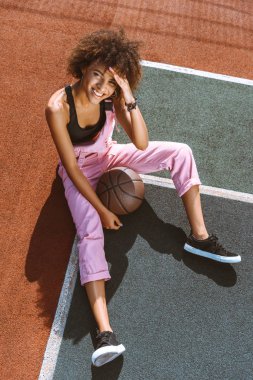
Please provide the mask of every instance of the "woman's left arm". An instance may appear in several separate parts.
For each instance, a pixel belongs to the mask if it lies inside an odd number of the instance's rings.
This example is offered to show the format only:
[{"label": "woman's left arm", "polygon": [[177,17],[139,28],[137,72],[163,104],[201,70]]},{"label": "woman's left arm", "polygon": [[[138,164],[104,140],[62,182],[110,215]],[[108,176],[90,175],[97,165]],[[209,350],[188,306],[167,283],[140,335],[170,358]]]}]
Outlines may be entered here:
[{"label": "woman's left arm", "polygon": [[135,100],[128,82],[126,78],[123,78],[116,74],[114,70],[110,68],[110,70],[113,74],[116,81],[120,87],[122,91],[123,101],[118,100],[117,98],[113,101],[115,109],[117,119],[126,132],[130,139],[136,147],[137,149],[144,150],[147,148],[149,139],[147,127],[139,108],[137,104],[135,109],[134,107],[132,110],[128,111],[126,104],[131,104],[135,102]]}]

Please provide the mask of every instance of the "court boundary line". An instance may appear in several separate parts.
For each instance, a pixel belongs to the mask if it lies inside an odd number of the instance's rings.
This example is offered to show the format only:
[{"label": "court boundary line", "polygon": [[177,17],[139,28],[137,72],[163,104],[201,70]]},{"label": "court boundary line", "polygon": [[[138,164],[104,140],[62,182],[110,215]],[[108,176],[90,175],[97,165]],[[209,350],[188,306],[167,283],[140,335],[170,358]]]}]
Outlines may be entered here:
[{"label": "court boundary line", "polygon": [[[202,185],[200,187],[200,193],[202,194],[209,195],[222,198],[249,203],[253,203],[253,194],[242,192],[237,192],[237,191],[220,188]],[[172,180],[167,178],[153,176],[151,175],[145,175],[141,174],[140,176],[145,184],[152,184],[157,186],[171,188],[171,189],[175,189],[175,187]]]},{"label": "court boundary line", "polygon": [[[55,316],[51,330],[46,347],[40,373],[38,380],[53,380],[53,378],[57,362],[59,352],[64,332],[75,286],[77,278],[78,268],[78,257],[76,244],[77,242],[77,235],[74,240],[68,265],[63,285],[57,307]],[[199,193],[248,203],[253,203],[253,194],[238,192],[235,191],[201,185]],[[144,183],[176,190],[172,180],[167,178],[158,177],[151,175],[140,175]]]},{"label": "court boundary line", "polygon": [[213,79],[224,81],[228,82],[253,86],[253,80],[238,77],[230,76],[223,74],[214,73],[206,71],[197,70],[195,69],[178,66],[162,63],[152,61],[142,60],[141,62],[142,66],[165,70],[185,74],[198,76]]},{"label": "court boundary line", "polygon": [[77,277],[78,269],[78,259],[76,243],[77,241],[77,236],[76,236],[73,243],[67,269],[65,276],[58,303],[54,319],[46,347],[40,372],[38,380],[53,380],[56,365],[61,344],[63,337],[69,311],[75,286]]}]

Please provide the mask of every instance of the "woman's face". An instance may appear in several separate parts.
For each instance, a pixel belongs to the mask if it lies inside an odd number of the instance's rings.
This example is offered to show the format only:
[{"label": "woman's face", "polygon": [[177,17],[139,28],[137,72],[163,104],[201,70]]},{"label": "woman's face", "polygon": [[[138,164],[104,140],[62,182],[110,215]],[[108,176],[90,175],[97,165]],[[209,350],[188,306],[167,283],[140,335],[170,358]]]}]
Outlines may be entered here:
[{"label": "woman's face", "polygon": [[98,104],[103,100],[111,96],[114,92],[117,86],[117,84],[112,73],[103,64],[97,63],[92,63],[91,65],[84,69],[83,74],[83,86],[89,101],[94,104]]}]

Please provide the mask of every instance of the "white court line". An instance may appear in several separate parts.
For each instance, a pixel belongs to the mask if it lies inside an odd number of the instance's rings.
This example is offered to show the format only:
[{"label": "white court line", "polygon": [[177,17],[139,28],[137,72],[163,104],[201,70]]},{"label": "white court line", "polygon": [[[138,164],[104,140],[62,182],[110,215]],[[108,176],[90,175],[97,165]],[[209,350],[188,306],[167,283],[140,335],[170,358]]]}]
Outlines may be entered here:
[{"label": "white court line", "polygon": [[[78,269],[78,256],[76,250],[76,237],[73,245],[71,254],[65,277],[63,286],[57,308],[50,335],[48,341],[40,374],[39,380],[53,380],[54,371],[56,366],[58,355],[63,337],[64,331],[76,281]],[[253,194],[244,193],[235,191],[201,185],[201,194],[205,194],[248,203],[253,203]],[[150,175],[140,175],[144,183],[167,188],[175,189],[172,180],[165,178],[158,177]]]},{"label": "white court line", "polygon": [[[203,194],[234,200],[249,203],[253,203],[253,194],[248,193],[238,192],[231,190],[224,189],[201,185],[200,188],[200,193]],[[167,178],[158,177],[150,175],[141,175],[141,179],[142,178],[144,183],[168,188],[175,189],[175,187],[172,180]]]},{"label": "white court line", "polygon": [[38,380],[53,380],[54,373],[61,344],[63,337],[65,327],[71,302],[75,286],[77,276],[78,268],[78,256],[76,250],[76,237],[73,244],[73,245],[64,281],[60,296],[58,303],[56,312],[48,341],[46,348],[42,365],[40,373]]},{"label": "white court line", "polygon": [[[54,320],[46,348],[40,374],[38,380],[53,380],[54,373],[66,323],[78,272],[78,256],[76,250],[76,237],[72,249],[66,273],[57,308]],[[148,61],[143,60],[141,65],[145,66],[187,74],[216,79],[219,80],[253,86],[253,80],[251,80],[212,73],[176,66]],[[201,186],[201,193],[224,198],[250,203],[253,203],[253,195],[251,194],[237,192],[230,190],[223,189],[205,186]],[[144,183],[169,188],[175,188],[173,184],[172,180],[164,178],[147,175],[142,175]]]},{"label": "white court line", "polygon": [[253,86],[253,80],[242,78],[224,75],[215,73],[198,70],[177,66],[167,64],[163,63],[159,63],[150,61],[142,60],[141,62],[142,66],[150,67],[169,71],[176,72],[184,74],[188,74],[202,77],[214,79],[224,81],[241,84],[252,86]]}]

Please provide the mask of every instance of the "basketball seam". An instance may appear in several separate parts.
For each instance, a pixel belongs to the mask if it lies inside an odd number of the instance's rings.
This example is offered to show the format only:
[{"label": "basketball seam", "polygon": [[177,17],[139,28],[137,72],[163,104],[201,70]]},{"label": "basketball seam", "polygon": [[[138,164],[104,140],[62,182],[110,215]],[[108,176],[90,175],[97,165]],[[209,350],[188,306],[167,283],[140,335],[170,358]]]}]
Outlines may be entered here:
[{"label": "basketball seam", "polygon": [[106,182],[102,182],[100,179],[99,184],[100,184],[105,186],[105,190],[101,191],[97,191],[99,190],[97,188],[96,191],[99,196],[105,193],[106,193],[106,191],[110,190],[108,187]]},{"label": "basketball seam", "polygon": [[[100,195],[101,195],[105,192],[109,190],[113,189],[118,186],[121,186],[118,183],[115,185],[112,184],[112,181],[111,183],[111,187],[107,187],[106,189],[101,192],[97,193]],[[137,179],[135,180],[130,180],[125,182],[121,182],[121,185],[122,185],[132,182],[144,182],[140,179],[141,180]],[[106,186],[106,183],[102,182],[101,183]],[[111,177],[110,180],[111,181]]]},{"label": "basketball seam", "polygon": [[108,197],[107,208],[110,209],[110,202],[111,200],[110,191],[107,191],[108,195]]},{"label": "basketball seam", "polygon": [[[115,190],[114,191],[114,187],[115,187],[117,186],[113,186],[111,175],[110,171],[109,173],[109,178],[112,185],[112,188],[110,190],[112,189],[113,192],[122,208],[126,211],[125,212],[129,213],[128,211],[124,206],[120,200]],[[118,178],[117,179],[118,181]],[[118,186],[118,183],[117,184]]]},{"label": "basketball seam", "polygon": [[122,183],[120,184],[118,184],[118,186],[122,192],[129,196],[130,197],[140,200],[142,200],[145,198],[138,197],[138,196],[127,193],[124,189],[121,188],[121,184],[124,184]]},{"label": "basketball seam", "polygon": [[106,203],[108,204],[106,205],[109,210],[110,202],[110,191],[107,191],[111,189],[110,188],[109,189],[106,182],[104,182],[100,181],[101,184],[105,186],[106,189],[104,191],[100,192],[97,191],[97,194],[100,196],[105,193],[107,192],[108,194],[107,202]]}]

